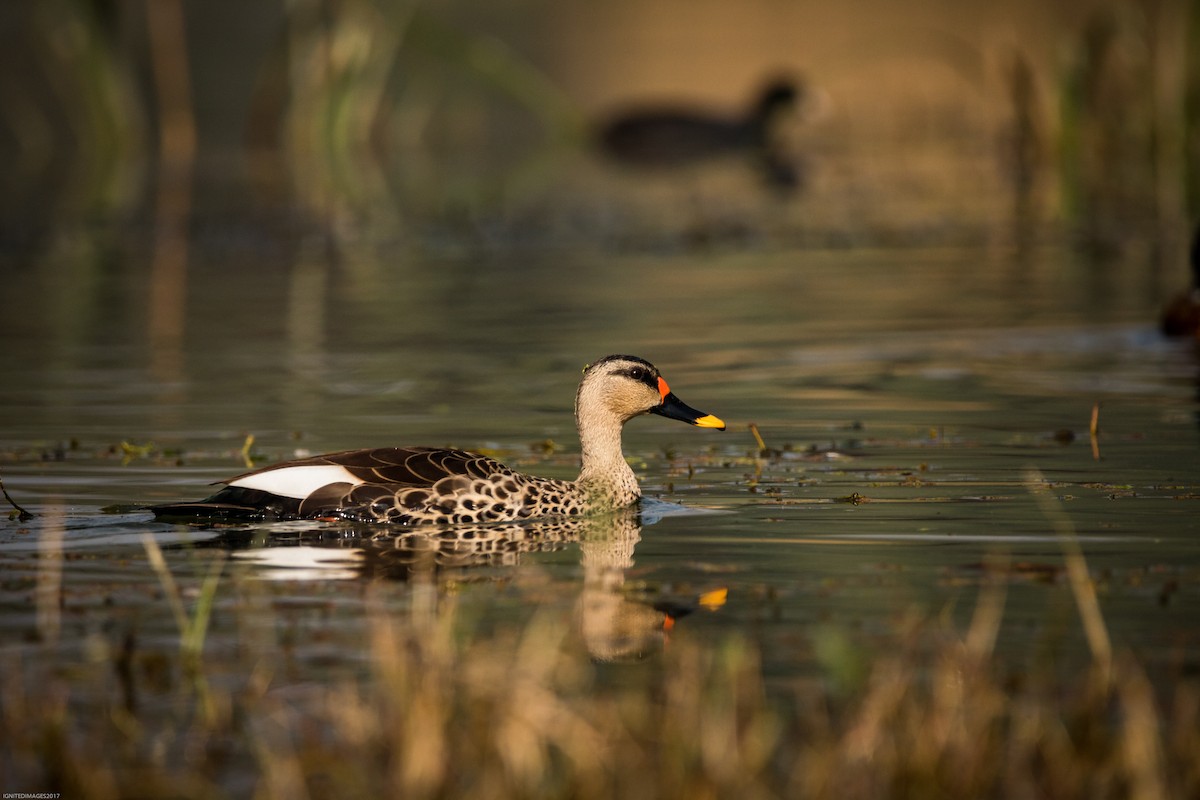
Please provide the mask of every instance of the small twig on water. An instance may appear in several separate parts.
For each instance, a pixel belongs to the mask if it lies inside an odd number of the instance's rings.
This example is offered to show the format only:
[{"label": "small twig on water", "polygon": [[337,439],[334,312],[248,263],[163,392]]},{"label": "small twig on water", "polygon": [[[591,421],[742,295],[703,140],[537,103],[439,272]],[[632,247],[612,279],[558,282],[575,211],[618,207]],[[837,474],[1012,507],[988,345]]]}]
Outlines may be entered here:
[{"label": "small twig on water", "polygon": [[32,519],[35,515],[20,506],[9,494],[4,486],[2,477],[0,477],[0,491],[9,504],[15,509],[16,515],[16,519],[22,522]]},{"label": "small twig on water", "polygon": [[755,423],[749,423],[749,429],[753,435],[756,441],[760,451],[765,451],[768,449]]},{"label": "small twig on water", "polygon": [[1098,432],[1099,404],[1098,402],[1093,405],[1089,428],[1089,433],[1093,456],[1094,460],[1100,460],[1098,440]]},{"label": "small twig on water", "polygon": [[758,432],[758,427],[754,422],[750,422],[750,433],[754,434],[754,439],[758,444],[758,455],[762,456],[766,456],[770,451],[767,446],[767,442],[762,440],[762,434]]}]

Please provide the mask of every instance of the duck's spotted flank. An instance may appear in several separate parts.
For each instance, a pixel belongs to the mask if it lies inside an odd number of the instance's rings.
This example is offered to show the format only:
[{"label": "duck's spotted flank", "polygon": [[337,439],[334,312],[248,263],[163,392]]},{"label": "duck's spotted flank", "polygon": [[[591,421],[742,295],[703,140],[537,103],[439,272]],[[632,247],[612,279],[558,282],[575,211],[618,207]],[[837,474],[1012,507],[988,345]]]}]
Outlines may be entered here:
[{"label": "duck's spotted flank", "polygon": [[575,415],[582,448],[582,468],[576,481],[556,480],[518,473],[489,457],[460,450],[419,447],[350,450],[285,462],[228,479],[222,489],[206,500],[154,506],[150,509],[160,518],[199,520],[253,520],[330,519],[401,524],[445,524],[499,522],[539,517],[572,516],[627,507],[642,496],[635,477],[621,451],[621,430],[625,421],[649,412],[702,427],[725,430],[722,420],[691,408],[677,398],[654,365],[635,356],[613,355],[587,366],[576,395]]}]

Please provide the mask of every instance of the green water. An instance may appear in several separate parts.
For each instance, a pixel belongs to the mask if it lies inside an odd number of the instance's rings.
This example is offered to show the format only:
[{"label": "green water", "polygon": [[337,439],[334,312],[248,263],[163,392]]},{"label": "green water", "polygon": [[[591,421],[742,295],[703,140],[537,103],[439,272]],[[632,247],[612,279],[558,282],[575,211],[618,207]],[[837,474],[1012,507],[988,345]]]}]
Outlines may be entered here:
[{"label": "green water", "polygon": [[[629,423],[624,442],[647,495],[685,508],[609,533],[623,553],[599,563],[575,539],[518,547],[505,560],[441,570],[433,584],[454,595],[476,625],[516,624],[535,612],[573,618],[597,569],[618,585],[586,626],[634,618],[635,635],[593,646],[592,656],[656,652],[673,638],[748,633],[763,646],[767,674],[785,677],[814,669],[814,650],[830,630],[848,631],[867,646],[907,613],[969,618],[987,560],[1007,558],[1009,579],[1001,651],[1019,665],[1045,657],[1086,661],[1056,530],[1030,490],[1042,478],[1082,543],[1114,642],[1155,664],[1196,663],[1200,546],[1196,353],[1156,335],[1149,278],[1137,263],[1090,264],[1053,246],[1019,256],[985,247],[826,250],[770,249],[660,253],[537,248],[443,254],[381,243],[343,250],[194,245],[173,336],[155,336],[145,285],[151,270],[147,254],[71,250],[8,271],[11,303],[3,322],[3,474],[10,493],[37,518],[0,525],[2,648],[11,653],[53,641],[68,653],[134,631],[170,639],[176,629],[141,540],[148,533],[164,546],[171,571],[193,591],[223,546],[210,547],[216,532],[154,522],[135,505],[205,496],[212,481],[244,471],[247,434],[255,463],[359,446],[425,444],[489,450],[524,471],[569,478],[577,455],[570,404],[582,364],[610,352],[634,352],[657,363],[682,399],[729,422],[726,433],[695,429],[650,416]],[[364,587],[378,584],[398,610],[416,603],[406,571],[369,570],[353,559],[355,535],[314,525],[243,532],[222,577],[207,648],[216,664],[249,612],[241,599],[250,585],[276,608],[319,608],[292,621],[309,631],[296,646],[296,682],[360,663]],[[335,562],[302,568],[280,557],[319,554],[298,544],[330,548]],[[654,603],[695,609],[666,634]],[[721,587],[729,591],[719,608],[696,607],[695,597]],[[1088,422],[1097,403],[1100,429],[1093,448]],[[748,424],[755,423],[771,451],[761,454]],[[43,593],[61,582],[59,603]]]}]

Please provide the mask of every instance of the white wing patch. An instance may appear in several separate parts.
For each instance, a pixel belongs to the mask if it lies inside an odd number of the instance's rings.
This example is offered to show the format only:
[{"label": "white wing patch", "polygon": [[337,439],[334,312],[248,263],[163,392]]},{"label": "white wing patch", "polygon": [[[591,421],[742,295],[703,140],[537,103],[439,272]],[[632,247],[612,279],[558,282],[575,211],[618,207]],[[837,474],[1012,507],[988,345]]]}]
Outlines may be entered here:
[{"label": "white wing patch", "polygon": [[334,465],[306,465],[272,469],[250,475],[232,482],[227,485],[266,491],[275,495],[299,499],[304,499],[318,489],[332,483],[347,483],[358,485],[364,482],[342,467]]}]

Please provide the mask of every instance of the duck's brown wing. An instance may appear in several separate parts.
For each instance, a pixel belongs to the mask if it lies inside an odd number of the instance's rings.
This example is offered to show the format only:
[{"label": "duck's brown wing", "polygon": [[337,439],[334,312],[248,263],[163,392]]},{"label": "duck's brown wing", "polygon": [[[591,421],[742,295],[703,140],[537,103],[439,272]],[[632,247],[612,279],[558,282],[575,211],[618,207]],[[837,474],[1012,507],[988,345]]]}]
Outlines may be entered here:
[{"label": "duck's brown wing", "polygon": [[347,450],[283,462],[225,479],[220,483],[233,484],[249,477],[284,468],[299,467],[340,467],[364,483],[378,485],[385,484],[397,487],[419,487],[430,486],[444,478],[459,475],[474,478],[488,477],[495,474],[506,474],[511,471],[499,462],[486,456],[462,450],[427,447],[408,447]]},{"label": "duck's brown wing", "polygon": [[[352,520],[403,523],[460,521],[464,516],[454,493],[482,483],[507,482],[513,471],[487,456],[460,450],[435,448],[378,448],[342,451],[279,463],[225,479],[226,487],[202,501],[151,506],[158,517],[182,519],[269,520],[328,517]],[[493,490],[487,496],[471,504],[471,519],[481,515],[484,503],[496,507],[494,513],[509,518],[520,515],[515,499],[496,498]]]}]

